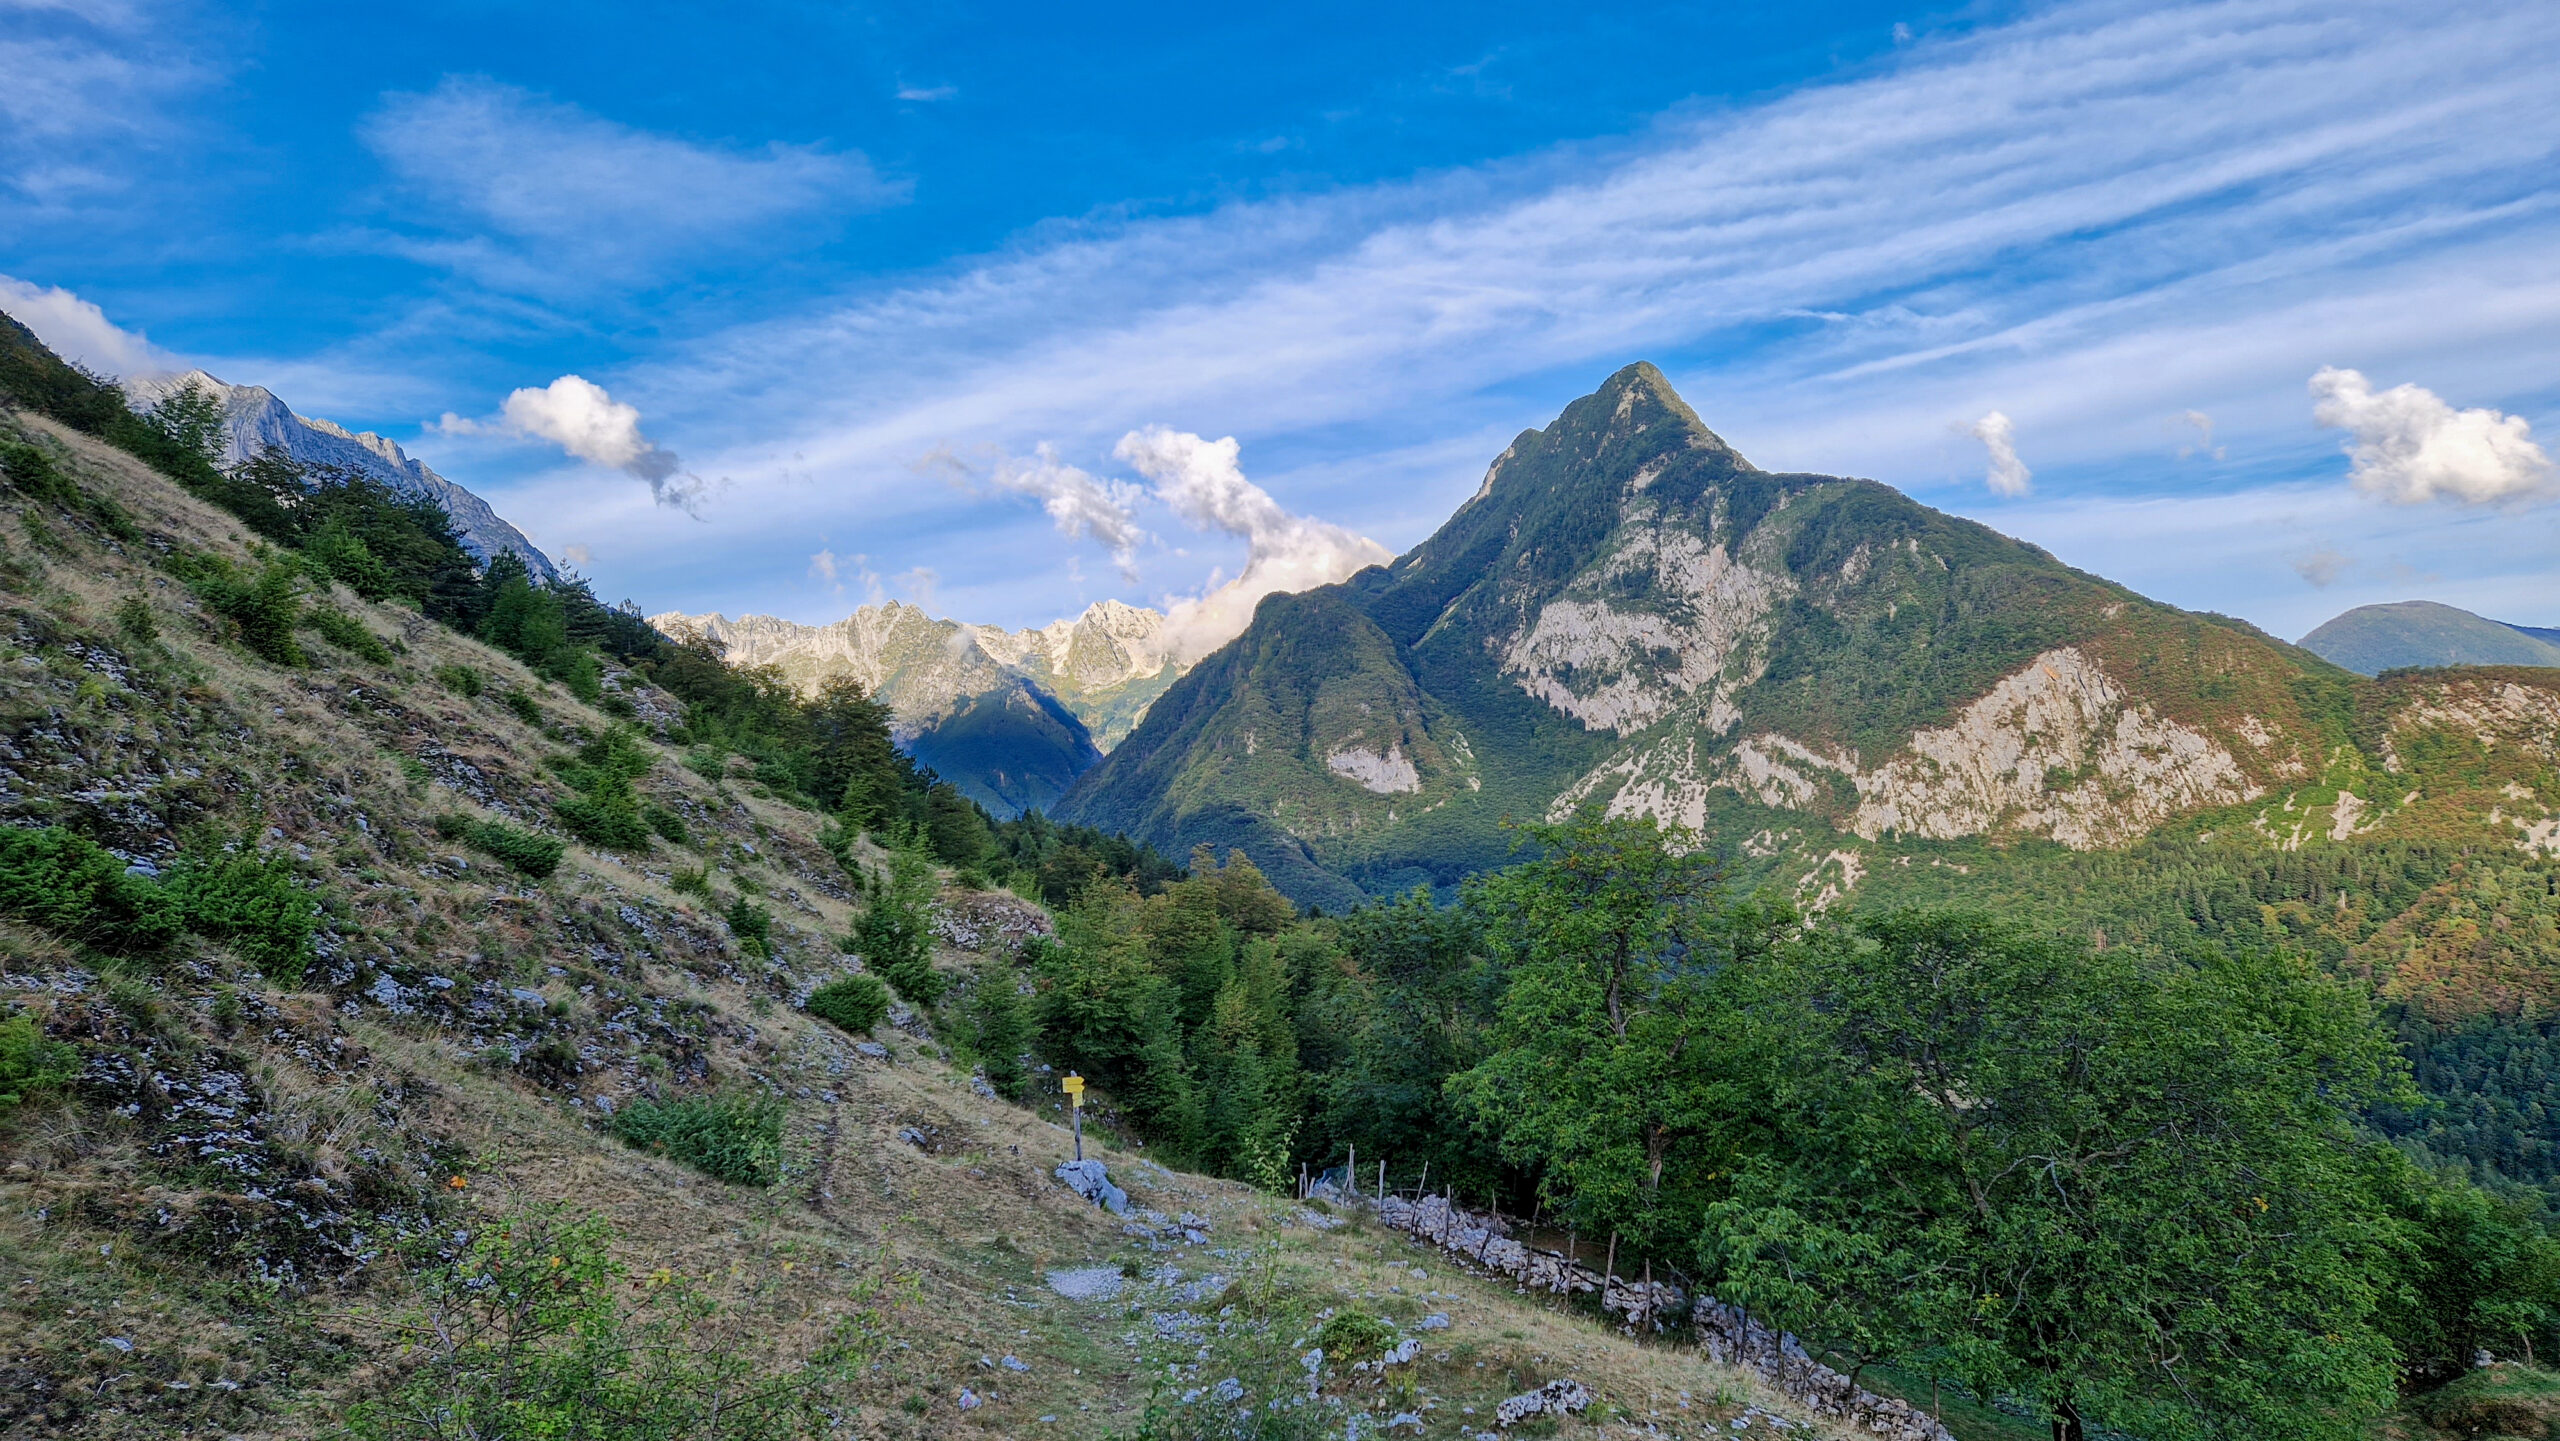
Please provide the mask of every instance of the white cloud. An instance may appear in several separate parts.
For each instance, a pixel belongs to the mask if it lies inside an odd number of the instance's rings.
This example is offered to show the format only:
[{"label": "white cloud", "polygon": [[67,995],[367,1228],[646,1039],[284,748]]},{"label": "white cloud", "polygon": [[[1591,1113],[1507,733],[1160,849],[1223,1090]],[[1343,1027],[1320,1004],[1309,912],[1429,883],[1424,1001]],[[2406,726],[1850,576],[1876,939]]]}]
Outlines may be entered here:
[{"label": "white cloud", "polygon": [[1106,547],[1125,579],[1135,580],[1136,549],[1149,538],[1133,512],[1143,493],[1129,482],[1099,479],[1059,459],[1053,446],[1045,442],[1036,447],[1032,459],[1005,457],[993,466],[989,477],[1002,488],[1039,498],[1060,534],[1073,538],[1090,536]]},{"label": "white cloud", "polygon": [[0,273],[0,309],[21,322],[58,355],[98,373],[125,379],[143,379],[189,369],[186,362],[154,345],[141,332],[124,330],[108,320],[101,308],[61,287],[42,287]]},{"label": "white cloud", "polygon": [[891,577],[891,582],[907,594],[911,603],[930,614],[935,612],[941,577],[935,569],[920,565]]},{"label": "white cloud", "polygon": [[746,151],[715,148],[628,127],[578,108],[482,77],[449,76],[430,93],[391,93],[359,130],[364,141],[423,206],[421,213],[445,238],[390,237],[380,242],[398,253],[472,274],[486,283],[536,292],[570,291],[649,278],[677,254],[740,248],[787,220],[889,203],[904,192],[879,178],[860,153],[777,143]]},{"label": "white cloud", "polygon": [[2005,497],[2022,496],[2030,491],[2032,474],[2019,457],[2015,448],[2013,422],[2002,412],[1994,410],[1969,426],[1969,432],[1985,445],[1989,462],[1985,477],[1986,484],[1995,494]]},{"label": "white cloud", "polygon": [[679,456],[648,439],[641,431],[638,408],[612,399],[604,388],[573,374],[558,378],[545,388],[518,388],[505,399],[497,422],[476,421],[448,412],[432,427],[451,434],[503,433],[550,442],[573,457],[618,470],[647,482],[657,503],[696,514],[709,489],[701,477],[684,471]]},{"label": "white cloud", "polygon": [[897,99],[906,102],[924,103],[935,102],[954,98],[958,92],[955,86],[949,84],[927,87],[903,84],[894,92]]},{"label": "white cloud", "polygon": [[1195,597],[1180,599],[1169,607],[1163,642],[1178,659],[1195,661],[1245,630],[1260,599],[1272,593],[1301,591],[1343,580],[1367,566],[1387,563],[1393,556],[1383,547],[1338,525],[1290,513],[1240,472],[1238,443],[1232,436],[1215,441],[1158,426],[1127,433],[1113,452],[1154,482],[1154,495],[1194,528],[1226,533],[1246,540],[1248,556],[1240,575]]},{"label": "white cloud", "polygon": [[2351,479],[2357,490],[2392,503],[2415,504],[2438,499],[2470,504],[2509,503],[2548,496],[2555,480],[2553,463],[2531,437],[2527,420],[2484,408],[2457,410],[2428,389],[2407,383],[2377,393],[2357,370],[2323,366],[2310,380],[2318,423],[2350,432]]},{"label": "white cloud", "polygon": [[2179,460],[2185,460],[2201,454],[2218,462],[2227,459],[2227,447],[2215,443],[2215,422],[2210,415],[2199,410],[2190,409],[2183,412],[2182,423],[2197,430],[2200,439],[2181,445],[2177,453]]},{"label": "white cloud", "polygon": [[582,571],[592,567],[593,557],[591,550],[583,544],[570,544],[561,553],[561,559],[570,566]]}]

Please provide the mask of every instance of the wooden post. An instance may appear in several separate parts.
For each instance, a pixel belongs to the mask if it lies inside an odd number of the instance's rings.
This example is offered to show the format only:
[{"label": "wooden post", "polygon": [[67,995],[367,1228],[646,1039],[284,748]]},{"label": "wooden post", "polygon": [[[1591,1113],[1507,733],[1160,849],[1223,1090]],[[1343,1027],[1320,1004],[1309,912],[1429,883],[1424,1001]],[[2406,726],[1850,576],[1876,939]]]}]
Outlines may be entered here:
[{"label": "wooden post", "polygon": [[1420,1178],[1417,1183],[1417,1200],[1427,1194],[1428,1159],[1423,1164]]},{"label": "wooden post", "polygon": [[1304,1201],[1307,1197],[1309,1181],[1306,1163],[1302,1162],[1298,1178],[1297,1197],[1300,1201]]},{"label": "wooden post", "polygon": [[1382,1205],[1387,1196],[1384,1183],[1385,1173],[1385,1162],[1380,1160],[1377,1167],[1376,1191],[1378,1200]]},{"label": "wooden post", "polygon": [[1604,1318],[1608,1310],[1608,1291],[1614,1282],[1614,1260],[1618,1237],[1618,1232],[1613,1228],[1607,1250],[1607,1258],[1604,1273],[1604,1283],[1600,1297]]},{"label": "wooden post", "polygon": [[1345,1173],[1344,1197],[1346,1201],[1354,1201],[1358,1199],[1356,1181],[1356,1145],[1348,1146]]}]

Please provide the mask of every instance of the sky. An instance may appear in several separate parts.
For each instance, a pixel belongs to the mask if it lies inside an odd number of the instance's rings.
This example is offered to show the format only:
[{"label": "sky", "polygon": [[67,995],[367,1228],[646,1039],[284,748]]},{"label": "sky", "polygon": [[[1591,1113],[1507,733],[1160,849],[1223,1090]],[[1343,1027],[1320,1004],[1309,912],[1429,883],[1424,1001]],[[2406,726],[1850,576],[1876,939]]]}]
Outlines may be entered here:
[{"label": "sky", "polygon": [[1119,5],[195,4],[188,0],[0,0],[0,306],[94,369],[126,375],[193,366],[401,442],[617,599],[821,622],[886,597],[980,623],[1036,625],[1109,597],[1175,609],[1201,646],[1232,630],[1260,591],[1316,583],[1416,544],[1472,492],[1502,447],[1632,360],[1658,363],[1706,422],[1762,468],[1873,477],[2173,604],[2238,615],[2290,639],[2354,604],[2426,597],[2525,624],[2560,625],[2560,86],[2560,8],[2540,2],[1866,5]]}]

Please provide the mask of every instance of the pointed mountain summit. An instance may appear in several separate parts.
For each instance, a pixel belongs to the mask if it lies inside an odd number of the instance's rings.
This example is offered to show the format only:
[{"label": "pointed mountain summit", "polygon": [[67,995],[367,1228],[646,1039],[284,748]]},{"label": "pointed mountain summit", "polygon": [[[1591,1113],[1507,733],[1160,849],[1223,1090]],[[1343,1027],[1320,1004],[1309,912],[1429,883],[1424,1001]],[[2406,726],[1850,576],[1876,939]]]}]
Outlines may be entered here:
[{"label": "pointed mountain summit", "polygon": [[1508,447],[1450,521],[1407,555],[1338,586],[1264,601],[1249,631],[1168,688],[1134,732],[1059,802],[1060,817],[1129,832],[1178,854],[1201,842],[1238,846],[1299,899],[1335,906],[1420,883],[1446,886],[1507,854],[1503,820],[1558,817],[1584,805],[1651,814],[1705,830],[1731,848],[1855,873],[1874,843],[1983,837],[2111,847],[2198,808],[2238,805],[2322,764],[2322,725],[2305,711],[2303,680],[2339,671],[2242,623],[2158,604],[1872,481],[1761,471],[1705,426],[1653,365],[1634,364]]}]

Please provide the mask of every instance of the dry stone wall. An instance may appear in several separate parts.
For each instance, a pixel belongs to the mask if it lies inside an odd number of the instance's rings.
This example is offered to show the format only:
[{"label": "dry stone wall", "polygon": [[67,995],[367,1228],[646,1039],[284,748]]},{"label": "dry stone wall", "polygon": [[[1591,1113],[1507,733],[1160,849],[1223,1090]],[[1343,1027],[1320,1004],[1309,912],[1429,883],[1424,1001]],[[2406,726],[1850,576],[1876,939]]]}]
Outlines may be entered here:
[{"label": "dry stone wall", "polygon": [[1792,1335],[1775,1332],[1709,1295],[1689,1296],[1669,1282],[1605,1276],[1558,1253],[1530,1247],[1511,1237],[1499,1217],[1469,1212],[1437,1196],[1416,1201],[1390,1195],[1368,1204],[1383,1224],[1429,1242],[1472,1265],[1511,1277],[1522,1287],[1557,1294],[1600,1293],[1605,1311],[1624,1317],[1630,1328],[1669,1329],[1686,1317],[1703,1349],[1715,1360],[1751,1370],[1776,1389],[1805,1406],[1813,1416],[1892,1441],[1955,1441],[1951,1433],[1928,1413],[1898,1399],[1877,1396],[1853,1385],[1848,1377],[1810,1357]]}]

